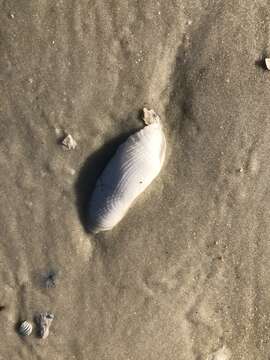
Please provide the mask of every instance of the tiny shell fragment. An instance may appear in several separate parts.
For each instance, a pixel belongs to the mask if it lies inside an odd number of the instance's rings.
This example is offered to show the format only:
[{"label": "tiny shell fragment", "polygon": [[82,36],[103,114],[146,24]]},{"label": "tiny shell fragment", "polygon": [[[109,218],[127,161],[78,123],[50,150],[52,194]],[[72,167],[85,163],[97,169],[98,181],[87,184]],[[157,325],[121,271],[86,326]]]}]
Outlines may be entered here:
[{"label": "tiny shell fragment", "polygon": [[54,318],[54,315],[51,313],[46,312],[48,313],[43,313],[39,314],[36,320],[38,327],[39,336],[43,339],[45,339],[47,338],[49,334],[49,330],[52,322]]},{"label": "tiny shell fragment", "polygon": [[77,143],[76,142],[70,134],[68,134],[64,139],[62,142],[62,145],[68,150],[72,150],[76,148],[77,147]]},{"label": "tiny shell fragment", "polygon": [[270,58],[265,58],[265,64],[267,69],[270,70]]}]

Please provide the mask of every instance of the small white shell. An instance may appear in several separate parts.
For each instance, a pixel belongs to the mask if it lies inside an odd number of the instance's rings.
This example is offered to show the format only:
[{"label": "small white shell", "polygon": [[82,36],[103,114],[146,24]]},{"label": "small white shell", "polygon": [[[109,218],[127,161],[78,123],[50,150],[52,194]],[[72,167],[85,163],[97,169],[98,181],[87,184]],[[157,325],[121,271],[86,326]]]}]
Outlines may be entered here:
[{"label": "small white shell", "polygon": [[23,321],[20,326],[18,331],[21,336],[29,336],[32,332],[32,324],[27,321]]},{"label": "small white shell", "polygon": [[265,64],[267,69],[270,70],[270,58],[265,58]]},{"label": "small white shell", "polygon": [[159,173],[164,162],[166,149],[166,140],[161,125],[159,116],[152,110],[144,109],[144,121],[146,125],[143,129],[130,136],[118,149],[104,170],[97,182],[90,201],[89,212],[89,230],[95,233],[112,229],[124,216],[137,197],[143,192]]},{"label": "small white shell", "polygon": [[42,339],[46,339],[49,335],[49,332],[51,324],[54,318],[54,315],[51,313],[42,313],[38,315],[37,319],[36,319],[39,330],[39,334]]},{"label": "small white shell", "polygon": [[77,147],[77,143],[76,142],[70,134],[69,134],[63,139],[62,144],[65,148],[65,149],[70,150],[72,150],[76,148]]}]

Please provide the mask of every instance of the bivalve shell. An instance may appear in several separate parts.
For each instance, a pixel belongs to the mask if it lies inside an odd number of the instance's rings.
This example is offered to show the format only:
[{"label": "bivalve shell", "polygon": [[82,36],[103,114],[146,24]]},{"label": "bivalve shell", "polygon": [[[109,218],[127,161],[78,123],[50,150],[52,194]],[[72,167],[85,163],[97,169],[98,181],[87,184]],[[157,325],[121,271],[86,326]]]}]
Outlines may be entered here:
[{"label": "bivalve shell", "polygon": [[166,149],[166,141],[159,116],[152,110],[144,109],[144,121],[146,126],[141,130],[130,136],[118,149],[104,170],[97,182],[90,201],[89,212],[89,230],[94,233],[112,229],[124,216],[138,196],[146,189],[159,173],[164,162]]},{"label": "bivalve shell", "polygon": [[19,329],[19,334],[22,336],[29,336],[32,332],[32,328],[33,330],[32,324],[27,321],[23,321],[20,326]]}]

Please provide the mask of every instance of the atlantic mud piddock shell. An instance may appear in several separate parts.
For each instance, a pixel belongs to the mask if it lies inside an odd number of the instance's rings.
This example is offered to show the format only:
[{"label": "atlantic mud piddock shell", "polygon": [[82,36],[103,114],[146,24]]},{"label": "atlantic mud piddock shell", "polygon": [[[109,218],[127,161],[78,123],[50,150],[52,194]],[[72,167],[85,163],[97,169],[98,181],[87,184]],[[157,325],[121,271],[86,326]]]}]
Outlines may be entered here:
[{"label": "atlantic mud piddock shell", "polygon": [[19,330],[18,331],[21,336],[29,336],[32,332],[32,324],[27,321],[23,321],[19,327]]},{"label": "atlantic mud piddock shell", "polygon": [[164,162],[166,149],[166,141],[159,116],[152,110],[144,109],[144,121],[146,126],[141,130],[130,136],[118,149],[104,170],[97,182],[90,201],[88,218],[89,220],[89,230],[94,233],[112,229],[124,216],[134,201],[149,185],[156,177],[159,173]]}]

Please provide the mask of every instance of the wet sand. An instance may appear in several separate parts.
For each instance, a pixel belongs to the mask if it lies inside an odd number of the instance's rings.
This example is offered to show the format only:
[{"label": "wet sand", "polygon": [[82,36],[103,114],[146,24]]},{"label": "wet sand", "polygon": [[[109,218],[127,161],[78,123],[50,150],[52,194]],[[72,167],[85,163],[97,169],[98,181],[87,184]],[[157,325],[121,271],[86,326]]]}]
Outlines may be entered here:
[{"label": "wet sand", "polygon": [[[25,1],[0,0],[0,152],[1,178],[0,307],[0,359],[109,360],[266,360],[270,355],[269,331],[270,251],[269,239],[270,223],[269,157],[270,151],[270,73],[263,68],[261,59],[270,53],[269,30],[270,11],[267,1],[150,1],[87,1]],[[119,144],[130,134],[143,126],[140,116],[143,105],[154,108],[161,116],[168,142],[167,161],[160,175],[114,230],[94,236],[85,231],[85,211],[90,194],[98,175]],[[41,341],[36,335],[23,339],[16,333],[16,323],[25,319],[32,321],[35,313],[48,311],[55,314],[48,339]],[[71,134],[78,144],[76,150],[64,151],[60,143],[65,134]],[[55,286],[44,287],[49,272],[55,273]]]}]

